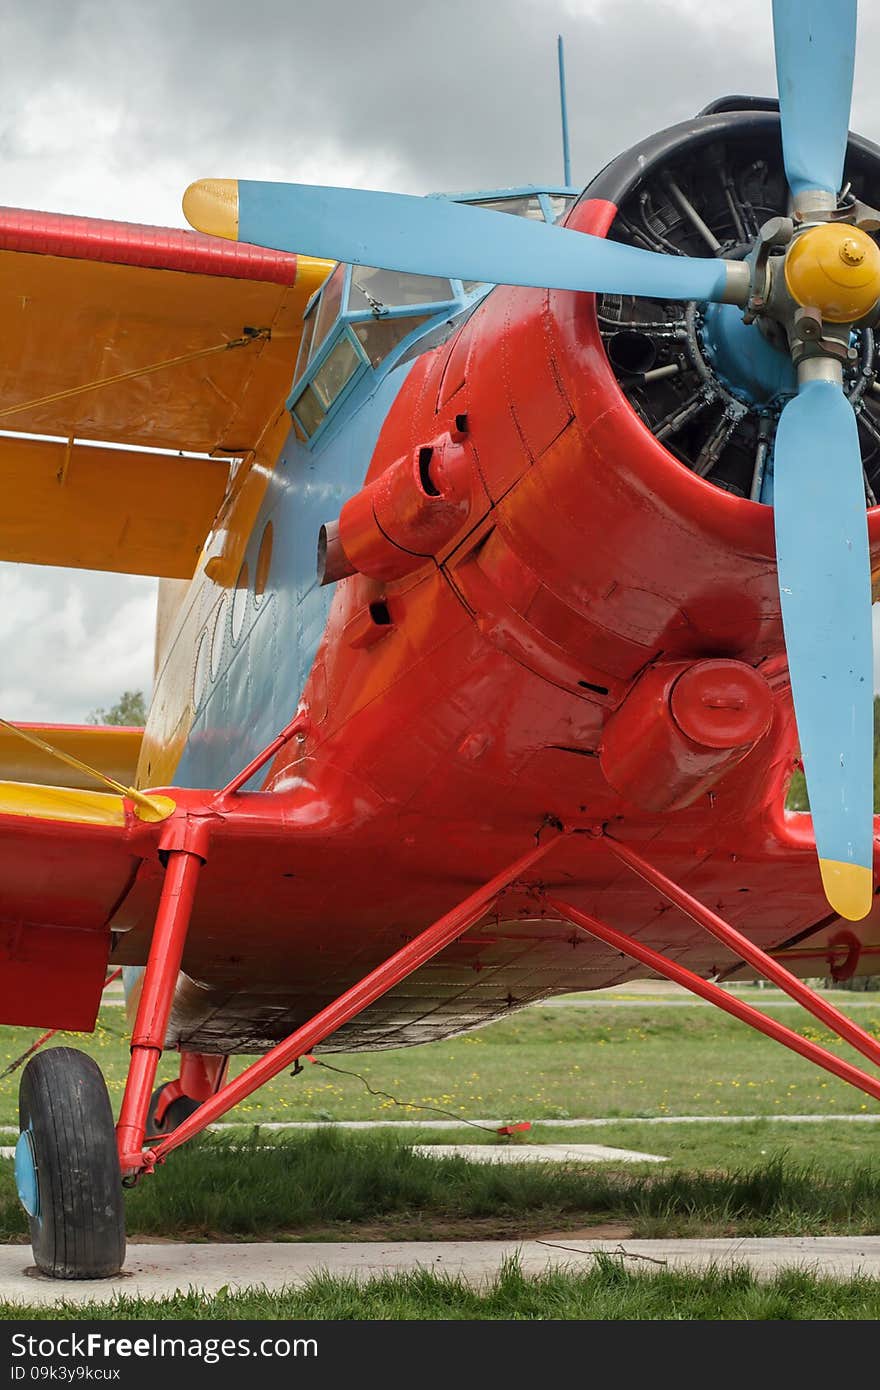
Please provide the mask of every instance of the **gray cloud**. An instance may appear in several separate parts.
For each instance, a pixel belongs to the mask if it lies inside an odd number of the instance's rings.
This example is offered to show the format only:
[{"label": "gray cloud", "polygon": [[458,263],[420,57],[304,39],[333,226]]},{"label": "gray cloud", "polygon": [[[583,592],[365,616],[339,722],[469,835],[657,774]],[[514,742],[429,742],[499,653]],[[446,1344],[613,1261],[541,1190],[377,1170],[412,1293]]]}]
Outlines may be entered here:
[{"label": "gray cloud", "polygon": [[[206,174],[342,181],[414,191],[488,187],[560,177],[555,35],[565,33],[574,166],[582,183],[612,155],[658,127],[681,120],[724,91],[774,91],[769,2],[745,0],[738,6],[682,0],[451,0],[441,5],[393,0],[326,0],[320,5],[272,0],[156,0],[146,4],[75,0],[68,4],[19,3],[3,21],[4,79],[0,96],[0,145],[9,157],[6,186],[47,206],[53,197],[83,212],[95,210],[179,222],[179,193],[191,178]],[[880,48],[880,17],[864,8],[853,123],[870,131],[880,115],[880,98],[869,80]]]},{"label": "gray cloud", "polygon": [[[554,38],[565,34],[574,171],[581,184],[616,153],[655,129],[688,117],[719,93],[774,91],[769,0],[744,0],[735,7],[717,0],[502,0],[369,0],[308,0],[14,0],[0,16],[0,160],[5,204],[180,225],[180,196],[188,181],[204,175],[285,178],[413,191],[494,187],[562,179]],[[152,650],[152,582],[0,566],[1,713],[13,717],[80,718],[94,705],[111,702],[123,687],[148,683]],[[880,58],[880,12],[862,4],[853,127],[880,136],[880,93],[871,79]]]},{"label": "gray cloud", "polygon": [[149,689],[152,676],[152,652],[156,580],[88,573],[64,569],[45,569],[24,565],[0,565],[0,649],[4,654],[0,674],[0,717],[25,720],[81,722],[92,709],[113,703],[124,688]]}]

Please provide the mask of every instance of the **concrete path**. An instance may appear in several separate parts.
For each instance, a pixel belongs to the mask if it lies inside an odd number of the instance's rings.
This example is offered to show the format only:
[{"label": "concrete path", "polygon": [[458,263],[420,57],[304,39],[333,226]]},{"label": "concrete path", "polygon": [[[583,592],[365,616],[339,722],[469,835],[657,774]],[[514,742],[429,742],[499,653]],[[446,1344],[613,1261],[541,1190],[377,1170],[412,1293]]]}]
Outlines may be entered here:
[{"label": "concrete path", "polygon": [[[875,1124],[880,1122],[880,1113],[826,1114],[774,1114],[763,1115],[692,1115],[634,1116],[541,1119],[531,1120],[532,1130],[603,1127],[626,1125],[740,1124],[761,1121],[784,1124],[821,1124],[833,1122]],[[213,1132],[222,1132],[228,1129],[252,1129],[256,1127],[268,1131],[308,1131],[316,1129],[332,1129],[364,1131],[376,1129],[458,1131],[474,1125],[493,1133],[502,1126],[512,1122],[510,1116],[505,1120],[496,1118],[467,1120],[426,1119],[414,1120],[362,1120],[263,1122],[245,1121],[222,1122],[208,1127]],[[0,1133],[17,1137],[19,1132],[17,1125],[0,1125]],[[4,1156],[7,1147],[11,1156],[15,1150],[6,1145],[0,1149],[0,1157]]]},{"label": "concrete path", "polygon": [[854,1237],[673,1240],[580,1240],[563,1236],[557,1240],[373,1243],[157,1244],[129,1246],[125,1272],[112,1280],[74,1282],[47,1280],[34,1272],[28,1246],[0,1246],[0,1299],[7,1314],[15,1304],[102,1303],[121,1295],[151,1299],[191,1290],[212,1293],[225,1286],[232,1290],[259,1287],[272,1291],[303,1284],[317,1271],[361,1279],[419,1268],[462,1277],[477,1285],[496,1276],[504,1260],[518,1257],[525,1272],[535,1274],[552,1268],[589,1269],[597,1252],[616,1257],[632,1270],[729,1268],[747,1266],[760,1278],[769,1279],[780,1269],[799,1268],[837,1279],[862,1274],[880,1278],[880,1236]]},{"label": "concrete path", "polygon": [[476,1144],[472,1145],[418,1144],[412,1146],[414,1152],[430,1158],[460,1157],[472,1162],[491,1163],[581,1162],[585,1163],[608,1162],[636,1163],[641,1162],[661,1163],[669,1161],[665,1156],[600,1145],[580,1144],[500,1145]]}]

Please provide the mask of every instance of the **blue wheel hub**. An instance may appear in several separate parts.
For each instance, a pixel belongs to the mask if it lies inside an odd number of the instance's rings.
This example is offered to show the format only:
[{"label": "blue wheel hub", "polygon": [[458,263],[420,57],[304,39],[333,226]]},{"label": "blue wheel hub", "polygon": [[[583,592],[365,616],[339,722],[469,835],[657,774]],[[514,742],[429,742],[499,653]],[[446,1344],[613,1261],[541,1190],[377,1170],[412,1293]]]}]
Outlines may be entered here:
[{"label": "blue wheel hub", "polygon": [[15,1151],[15,1177],[19,1199],[28,1215],[35,1220],[39,1218],[40,1210],[38,1174],[31,1131],[27,1130],[20,1134]]}]

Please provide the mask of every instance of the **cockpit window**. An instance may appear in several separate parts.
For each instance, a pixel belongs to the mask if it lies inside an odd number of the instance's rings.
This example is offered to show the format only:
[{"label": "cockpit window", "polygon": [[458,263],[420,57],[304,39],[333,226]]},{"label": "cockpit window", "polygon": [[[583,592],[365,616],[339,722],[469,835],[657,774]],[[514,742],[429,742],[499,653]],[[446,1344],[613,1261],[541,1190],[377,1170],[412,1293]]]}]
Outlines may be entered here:
[{"label": "cockpit window", "polygon": [[310,384],[304,388],[295,403],[296,415],[305,433],[309,437],[315,433],[322,423],[326,412]]},{"label": "cockpit window", "polygon": [[304,373],[308,360],[317,317],[317,307],[314,303],[304,319],[303,330],[294,377],[294,381],[298,380]]},{"label": "cockpit window", "polygon": [[381,317],[359,322],[352,325],[354,333],[364,349],[372,367],[376,367],[407,337],[428,320],[428,315],[389,318]]},{"label": "cockpit window", "polygon": [[322,290],[318,314],[318,319],[310,351],[311,359],[326,337],[328,332],[337,319],[340,309],[346,266],[340,262]]},{"label": "cockpit window", "polygon": [[[299,438],[310,443],[338,414],[348,399],[362,399],[359,388],[375,371],[400,359],[411,339],[418,339],[420,331],[451,332],[457,316],[473,307],[468,286],[444,276],[424,275],[340,262],[314,297],[304,319],[302,339],[288,404]],[[542,195],[522,189],[505,198],[496,193],[467,200],[516,215],[541,218],[550,211]]]},{"label": "cockpit window", "polygon": [[576,200],[574,196],[547,194],[547,200],[549,204],[553,221],[558,222],[562,220],[570,210]]},{"label": "cockpit window", "polygon": [[445,278],[412,274],[370,267],[354,265],[352,271],[348,303],[348,310],[354,312],[370,311],[377,315],[390,308],[437,303],[447,303],[454,298],[452,286],[449,280]]},{"label": "cockpit window", "polygon": [[312,388],[326,411],[353,375],[362,360],[355,346],[347,335],[343,335],[331,350],[321,366],[316,372],[312,380]]},{"label": "cockpit window", "polygon": [[504,198],[497,198],[475,201],[471,205],[494,211],[501,212],[538,221],[544,221],[544,213],[539,198],[535,195]]}]

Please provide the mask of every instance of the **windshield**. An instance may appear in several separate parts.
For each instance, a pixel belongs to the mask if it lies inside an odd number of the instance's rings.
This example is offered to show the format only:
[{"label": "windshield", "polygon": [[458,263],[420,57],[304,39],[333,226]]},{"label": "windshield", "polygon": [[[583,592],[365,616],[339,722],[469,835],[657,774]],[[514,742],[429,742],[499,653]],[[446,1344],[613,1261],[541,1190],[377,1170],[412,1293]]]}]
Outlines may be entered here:
[{"label": "windshield", "polygon": [[454,297],[450,281],[445,278],[412,274],[378,268],[354,265],[352,269],[348,306],[349,311],[370,310],[377,315],[388,309],[436,303],[447,303]]},{"label": "windshield", "polygon": [[533,220],[544,221],[544,215],[540,200],[536,195],[497,198],[475,201],[469,205],[512,215],[529,218]]}]

